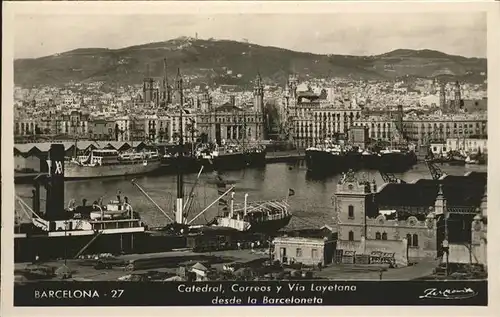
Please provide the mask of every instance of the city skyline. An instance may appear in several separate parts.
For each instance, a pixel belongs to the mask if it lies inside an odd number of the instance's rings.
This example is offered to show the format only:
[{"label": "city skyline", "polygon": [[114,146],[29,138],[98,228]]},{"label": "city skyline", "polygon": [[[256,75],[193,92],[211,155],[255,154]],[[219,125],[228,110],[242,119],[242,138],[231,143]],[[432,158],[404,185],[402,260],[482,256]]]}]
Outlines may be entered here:
[{"label": "city skyline", "polygon": [[[486,58],[486,14],[481,12],[426,13],[345,13],[323,14],[228,14],[202,15],[189,14],[175,15],[53,15],[19,15],[15,17],[14,48],[15,58],[38,58],[81,48],[101,48],[118,49],[136,45],[166,41],[183,36],[222,40],[247,41],[257,45],[278,47],[295,51],[309,52],[319,54],[333,54],[366,56],[383,54],[398,49],[425,49],[436,50],[447,54],[471,57]],[[64,29],[71,29],[71,32],[59,32]],[[393,31],[396,24],[398,31]],[[252,24],[252,28],[244,27]],[[36,34],[35,41],[32,34]]]}]

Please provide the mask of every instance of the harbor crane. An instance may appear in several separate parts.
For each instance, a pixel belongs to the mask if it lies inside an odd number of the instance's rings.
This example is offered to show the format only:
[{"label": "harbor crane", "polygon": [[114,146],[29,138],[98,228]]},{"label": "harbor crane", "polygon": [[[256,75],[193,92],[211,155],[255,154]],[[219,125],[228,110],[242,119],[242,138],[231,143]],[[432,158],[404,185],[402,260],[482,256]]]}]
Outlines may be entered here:
[{"label": "harbor crane", "polygon": [[379,170],[379,172],[385,184],[386,183],[396,183],[405,184],[406,182],[398,178],[392,173],[386,172]]},{"label": "harbor crane", "polygon": [[445,173],[438,167],[435,164],[431,159],[426,159],[425,162],[429,170],[433,180],[439,180],[441,177],[445,175]]}]

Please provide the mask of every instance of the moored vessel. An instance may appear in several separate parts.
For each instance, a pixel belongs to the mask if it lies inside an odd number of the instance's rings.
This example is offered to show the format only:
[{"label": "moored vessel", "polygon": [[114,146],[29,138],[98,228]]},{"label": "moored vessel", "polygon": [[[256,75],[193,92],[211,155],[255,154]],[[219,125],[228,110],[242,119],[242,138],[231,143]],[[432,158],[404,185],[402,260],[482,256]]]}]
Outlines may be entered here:
[{"label": "moored vessel", "polygon": [[200,161],[200,164],[204,166],[206,170],[216,170],[220,171],[227,170],[236,170],[248,167],[258,167],[266,164],[266,153],[265,148],[259,146],[251,147],[247,147],[236,145],[217,146],[205,144],[198,148],[195,154],[196,158]]},{"label": "moored vessel", "polygon": [[[145,232],[145,226],[126,198],[118,195],[117,199],[106,204],[96,201],[92,204],[87,205],[85,199],[80,206],[64,206],[64,178],[65,171],[64,146],[60,144],[52,144],[49,154],[51,159],[47,161],[49,174],[42,174],[34,179],[33,201],[32,208],[19,197],[15,197],[29,222],[17,223],[15,227],[14,241],[15,249],[15,261],[31,261],[36,258],[45,259],[72,256],[78,256],[85,252],[97,252],[105,250],[107,252],[132,252],[135,248],[135,242],[143,237]],[[41,207],[40,190],[42,186],[46,189],[46,203],[45,210],[42,214]]]},{"label": "moored vessel", "polygon": [[161,164],[160,158],[158,153],[153,151],[145,152],[134,152],[120,153],[116,150],[112,149],[92,149],[88,155],[76,157],[67,162],[64,175],[65,179],[80,179],[95,178],[119,176],[136,175],[151,173],[160,168]]}]

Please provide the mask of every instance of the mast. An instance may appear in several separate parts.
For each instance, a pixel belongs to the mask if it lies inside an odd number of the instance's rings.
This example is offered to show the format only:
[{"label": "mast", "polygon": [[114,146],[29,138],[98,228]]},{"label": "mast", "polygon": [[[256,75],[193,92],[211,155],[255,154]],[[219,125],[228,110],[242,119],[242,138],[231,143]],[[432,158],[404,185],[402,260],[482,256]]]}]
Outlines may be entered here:
[{"label": "mast", "polygon": [[243,151],[245,151],[246,144],[245,140],[246,140],[247,131],[246,118],[246,109],[244,109],[243,116],[243,140],[242,138],[243,146]]},{"label": "mast", "polygon": [[176,222],[182,224],[183,222],[183,199],[184,195],[183,190],[183,170],[182,172],[183,164],[183,148],[184,144],[183,135],[183,95],[182,78],[180,73],[180,69],[178,67],[177,76],[177,87],[179,95],[180,108],[179,125],[180,130],[179,137],[180,135],[179,145],[177,174],[177,192],[176,209],[175,218]]},{"label": "mast", "polygon": [[77,145],[78,137],[75,137],[75,141],[74,148],[75,146],[74,151],[74,159],[76,162],[77,158]]}]

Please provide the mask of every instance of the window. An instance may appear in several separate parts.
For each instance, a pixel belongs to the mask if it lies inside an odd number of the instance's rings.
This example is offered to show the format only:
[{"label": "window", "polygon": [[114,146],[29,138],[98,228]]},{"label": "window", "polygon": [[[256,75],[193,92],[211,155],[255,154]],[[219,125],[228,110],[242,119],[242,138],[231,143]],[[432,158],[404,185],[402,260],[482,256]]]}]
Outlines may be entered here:
[{"label": "window", "polygon": [[302,249],[301,248],[297,248],[296,251],[296,257],[302,257]]},{"label": "window", "polygon": [[408,245],[409,246],[411,246],[412,237],[411,234],[407,234],[406,237]]},{"label": "window", "polygon": [[379,240],[381,239],[381,235],[380,232],[376,232],[376,239]]},{"label": "window", "polygon": [[382,240],[387,240],[387,234],[388,233],[384,232],[382,234]]},{"label": "window", "polygon": [[318,249],[312,249],[311,251],[311,255],[312,259],[316,259],[318,257],[317,250]]},{"label": "window", "polygon": [[348,218],[350,219],[354,219],[354,206],[350,205],[348,207]]},{"label": "window", "polygon": [[348,236],[348,240],[350,241],[354,241],[354,233],[353,231],[349,231]]},{"label": "window", "polygon": [[412,245],[414,247],[418,247],[418,236],[417,234],[413,234]]}]

